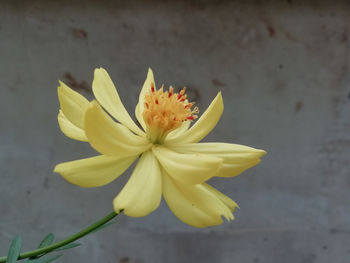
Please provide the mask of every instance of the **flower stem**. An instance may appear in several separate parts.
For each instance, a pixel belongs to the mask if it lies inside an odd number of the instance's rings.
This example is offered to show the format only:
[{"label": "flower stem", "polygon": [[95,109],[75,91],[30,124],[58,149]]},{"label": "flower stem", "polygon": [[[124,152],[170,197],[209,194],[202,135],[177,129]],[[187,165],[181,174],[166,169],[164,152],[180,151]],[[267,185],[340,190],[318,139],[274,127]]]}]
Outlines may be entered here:
[{"label": "flower stem", "polygon": [[[59,242],[58,242],[46,247],[22,253],[19,255],[18,259],[22,259],[41,255],[46,254],[56,249],[66,245],[83,237],[92,232],[109,221],[116,217],[119,213],[113,212],[103,218],[99,220],[93,224],[77,233]],[[6,262],[7,258],[8,257],[0,257],[0,263],[2,263]]]}]

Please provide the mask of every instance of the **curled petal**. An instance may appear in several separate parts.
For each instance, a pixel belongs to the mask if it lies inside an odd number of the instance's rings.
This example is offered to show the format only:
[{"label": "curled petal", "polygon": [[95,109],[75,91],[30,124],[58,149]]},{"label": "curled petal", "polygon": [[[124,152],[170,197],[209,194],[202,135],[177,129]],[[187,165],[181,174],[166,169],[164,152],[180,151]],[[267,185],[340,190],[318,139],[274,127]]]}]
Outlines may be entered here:
[{"label": "curled petal", "polygon": [[85,132],[84,130],[76,126],[70,121],[68,119],[60,109],[58,116],[58,121],[61,131],[69,138],[81,141],[88,141],[87,136],[86,138]]},{"label": "curled petal", "polygon": [[[229,208],[231,212],[234,212],[236,208],[240,208],[239,207],[236,202],[235,202],[230,198],[219,191],[213,187],[207,184],[203,184],[204,187],[209,191],[215,195]],[[233,217],[230,219],[232,220],[235,218]]]},{"label": "curled petal", "polygon": [[88,100],[83,97],[83,96],[76,92],[71,89],[66,85],[63,82],[59,81],[60,86],[58,88],[58,96],[60,104],[61,109],[65,117],[74,125],[81,129],[84,129],[84,125],[83,123],[85,111],[88,106],[89,102]]},{"label": "curled petal", "polygon": [[252,147],[237,144],[223,143],[188,143],[190,144],[178,145],[172,146],[171,148],[177,151],[182,152],[193,152],[211,154],[224,158],[228,162],[247,159],[252,159],[259,158],[266,154],[266,151],[260,149],[256,149]]},{"label": "curled petal", "polygon": [[206,110],[198,120],[194,124],[191,128],[186,131],[176,138],[172,138],[166,139],[165,144],[169,145],[180,144],[193,143],[198,142],[202,139],[215,127],[221,116],[223,112],[223,100],[220,91],[214,99]]},{"label": "curled petal", "polygon": [[214,176],[219,170],[221,166],[222,160],[221,158],[213,157],[205,155],[199,154],[183,154],[172,151],[164,147],[158,146],[151,148],[164,169],[170,176],[179,181],[183,183],[190,184],[197,184],[202,183]]},{"label": "curled petal", "polygon": [[96,187],[105,185],[111,182],[121,175],[134,161],[138,156],[125,157],[121,157],[107,156],[101,155],[99,156],[68,162],[66,162],[59,164],[55,167],[54,172],[61,174],[67,181],[73,184],[83,187]]},{"label": "curled petal", "polygon": [[106,70],[102,68],[97,68],[99,69],[95,69],[94,78],[92,86],[93,92],[97,100],[103,107],[108,112],[116,119],[121,123],[137,134],[140,135],[144,135],[144,133],[134,122],[131,118],[121,101],[118,93],[111,79]]},{"label": "curled petal", "polygon": [[151,151],[143,153],[130,178],[122,190],[114,200],[113,203],[115,212],[116,210],[118,212],[123,209],[125,214],[132,217],[140,217],[145,216],[158,208],[161,200],[162,186],[162,181],[160,168],[158,162]]},{"label": "curled petal", "polygon": [[[163,175],[163,195],[170,209],[179,219],[185,223],[195,227],[206,227],[220,224],[223,222],[222,217],[223,216],[228,220],[233,220],[234,218],[232,213],[234,210],[233,205],[233,201],[215,189],[213,190],[206,184],[189,185],[181,183],[173,179],[164,172]],[[217,194],[214,190],[218,192]]]},{"label": "curled petal", "polygon": [[177,152],[184,153],[194,153],[205,154],[205,155],[218,157],[223,159],[223,163],[221,168],[219,172],[216,176],[223,177],[232,177],[238,175],[247,169],[256,165],[260,162],[260,158],[267,153],[263,150],[257,149],[243,145],[223,143],[191,143],[193,144],[188,144],[172,146],[171,149]]},{"label": "curled petal", "polygon": [[135,115],[139,123],[140,123],[144,130],[146,130],[146,125],[143,118],[144,104],[145,95],[149,92],[151,91],[152,83],[155,89],[156,88],[154,78],[154,76],[152,71],[149,67],[147,76],[142,88],[142,89],[139,95],[139,100],[137,105],[136,106],[135,111]]},{"label": "curled petal", "polygon": [[96,101],[90,103],[85,115],[85,130],[88,140],[92,147],[104,155],[121,156],[135,156],[148,149],[151,145],[145,138],[134,134],[126,127],[113,121],[103,109],[99,105]]}]

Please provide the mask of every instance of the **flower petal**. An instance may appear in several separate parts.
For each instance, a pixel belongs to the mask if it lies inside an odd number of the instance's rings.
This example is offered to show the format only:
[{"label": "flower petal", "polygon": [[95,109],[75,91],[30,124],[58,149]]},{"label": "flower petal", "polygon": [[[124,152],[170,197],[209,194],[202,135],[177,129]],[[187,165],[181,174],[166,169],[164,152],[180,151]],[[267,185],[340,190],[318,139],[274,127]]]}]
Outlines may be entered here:
[{"label": "flower petal", "polygon": [[97,68],[99,69],[95,69],[94,75],[94,79],[92,85],[93,92],[97,100],[103,107],[110,114],[121,123],[137,134],[140,135],[144,135],[144,133],[134,122],[131,118],[121,101],[118,93],[111,79],[106,70],[102,68]]},{"label": "flower petal", "polygon": [[122,190],[114,200],[113,203],[115,212],[116,210],[118,212],[123,209],[125,214],[132,217],[140,217],[145,216],[158,208],[161,200],[162,186],[162,180],[160,168],[157,160],[151,151],[143,153],[130,178]]},{"label": "flower petal", "polygon": [[92,147],[104,155],[123,156],[134,156],[148,149],[151,145],[147,139],[134,134],[126,127],[113,121],[103,109],[99,105],[96,101],[90,103],[85,115],[85,130],[88,140]]},{"label": "flower petal", "polygon": [[242,162],[235,164],[230,164],[224,163],[216,176],[219,177],[232,177],[236,176],[240,174],[246,170],[260,163],[262,161],[259,159],[254,159],[256,160],[252,160],[249,162]]},{"label": "flower petal", "polygon": [[172,138],[166,139],[165,143],[169,145],[191,143],[198,142],[202,139],[215,127],[221,116],[223,112],[223,102],[221,93],[220,91],[214,99],[206,110],[199,119],[195,122],[193,126],[177,138]]},{"label": "flower petal", "polygon": [[218,157],[223,159],[223,164],[219,172],[216,176],[223,177],[232,177],[238,175],[247,169],[256,165],[260,162],[260,158],[267,153],[263,150],[257,149],[243,145],[223,143],[191,143],[193,144],[188,144],[172,146],[171,149],[177,152],[182,153],[197,153],[212,156]]},{"label": "flower petal", "polygon": [[146,125],[143,118],[144,104],[145,95],[150,91],[151,91],[151,87],[153,83],[154,87],[155,88],[156,88],[154,78],[154,76],[152,71],[149,67],[147,76],[142,88],[141,92],[140,92],[138,104],[136,106],[135,111],[135,115],[139,123],[140,123],[144,130],[146,130]]},{"label": "flower petal", "polygon": [[69,138],[81,141],[86,141],[88,140],[85,134],[84,130],[76,126],[70,121],[68,119],[60,109],[58,116],[58,121],[61,131]]},{"label": "flower petal", "polygon": [[183,154],[172,151],[164,147],[160,146],[154,146],[152,149],[161,164],[170,176],[179,181],[183,183],[190,184],[195,184],[202,183],[214,176],[219,170],[221,166],[222,160],[221,158],[213,157],[201,154]]},{"label": "flower petal", "polygon": [[221,196],[216,193],[205,184],[189,185],[181,183],[173,179],[164,172],[163,175],[163,195],[170,209],[179,219],[185,223],[195,227],[206,227],[220,224],[223,222],[222,217],[223,216],[228,220],[233,220],[234,218],[232,214],[233,210],[221,199]]},{"label": "flower petal", "polygon": [[71,89],[66,85],[63,82],[59,81],[60,86],[58,88],[58,96],[60,104],[61,109],[63,113],[70,122],[76,126],[81,129],[84,129],[83,121],[86,108],[88,107],[89,101],[83,97],[83,96],[76,92]]},{"label": "flower petal", "polygon": [[125,157],[116,157],[100,155],[100,156],[93,157],[70,162],[66,162],[59,164],[55,167],[54,172],[61,174],[67,181],[73,184],[83,187],[96,187],[108,184],[114,180],[118,177],[133,163],[137,156]]},{"label": "flower petal", "polygon": [[[229,208],[231,212],[234,212],[236,208],[240,208],[239,207],[236,202],[235,202],[230,198],[219,191],[213,187],[207,184],[203,184],[204,187],[209,191],[214,194]],[[232,220],[235,218],[231,219]]]}]

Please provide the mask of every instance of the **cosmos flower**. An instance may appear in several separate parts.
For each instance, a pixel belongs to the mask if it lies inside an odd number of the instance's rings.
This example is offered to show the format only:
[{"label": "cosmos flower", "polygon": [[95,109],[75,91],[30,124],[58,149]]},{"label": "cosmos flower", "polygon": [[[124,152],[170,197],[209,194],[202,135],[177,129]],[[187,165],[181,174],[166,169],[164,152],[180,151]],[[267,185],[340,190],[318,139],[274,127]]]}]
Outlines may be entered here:
[{"label": "cosmos flower", "polygon": [[259,163],[261,158],[266,152],[242,145],[222,143],[199,143],[216,125],[223,112],[223,103],[220,91],[201,117],[191,126],[192,122],[197,119],[199,110],[187,98],[185,88],[176,94],[171,86],[166,92],[163,87],[156,89],[153,73],[150,69],[139,96],[139,100],[135,110],[135,114],[141,128],[134,122],[126,110],[110,77],[103,67],[95,70],[92,88],[96,100],[90,101],[61,82],[58,88],[58,95],[61,108],[58,115],[58,122],[63,133],[73,139],[87,142],[102,155],[85,159],[58,164],[54,170],[71,183],[83,187],[97,187],[105,185],[116,179],[133,163],[138,160],[129,180],[113,201],[114,210],[118,212],[122,209],[126,215],[133,217],[142,217],[157,209],[163,196],[171,211],[183,222],[196,227],[204,227],[221,224],[223,217],[230,221],[234,219],[233,213],[238,204],[205,182],[213,177],[232,177]]}]

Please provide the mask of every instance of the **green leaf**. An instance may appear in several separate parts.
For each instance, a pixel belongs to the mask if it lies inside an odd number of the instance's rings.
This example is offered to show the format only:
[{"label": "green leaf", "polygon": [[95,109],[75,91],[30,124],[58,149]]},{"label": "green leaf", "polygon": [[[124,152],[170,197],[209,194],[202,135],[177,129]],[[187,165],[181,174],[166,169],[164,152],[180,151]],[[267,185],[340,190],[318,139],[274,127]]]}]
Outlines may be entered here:
[{"label": "green leaf", "polygon": [[95,233],[111,225],[115,223],[116,222],[108,222],[104,224],[92,231],[90,234]]},{"label": "green leaf", "polygon": [[52,244],[55,238],[54,234],[52,233],[48,233],[50,234],[46,235],[39,245],[38,248],[43,248],[48,246]]},{"label": "green leaf", "polygon": [[45,256],[35,259],[33,259],[26,262],[37,263],[48,263],[53,261],[56,260],[62,256],[63,255],[54,255],[50,256]]},{"label": "green leaf", "polygon": [[8,252],[7,259],[6,263],[12,263],[16,262],[19,256],[21,249],[22,243],[21,238],[20,236],[16,236],[12,241]]},{"label": "green leaf", "polygon": [[56,249],[53,251],[59,251],[69,249],[80,246],[82,244],[78,243],[70,243],[66,245]]}]

